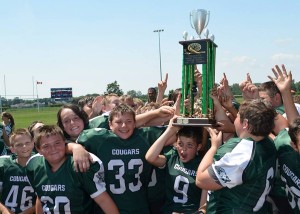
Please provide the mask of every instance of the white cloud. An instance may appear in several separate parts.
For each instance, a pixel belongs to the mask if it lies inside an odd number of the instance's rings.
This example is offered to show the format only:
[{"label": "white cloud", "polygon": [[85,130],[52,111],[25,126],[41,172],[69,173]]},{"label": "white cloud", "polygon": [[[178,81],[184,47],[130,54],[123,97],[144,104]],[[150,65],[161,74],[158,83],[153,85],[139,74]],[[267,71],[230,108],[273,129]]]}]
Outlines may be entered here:
[{"label": "white cloud", "polygon": [[300,54],[293,54],[277,53],[279,54],[275,54],[271,56],[271,59],[274,61],[282,60],[286,60],[293,61],[300,60]]}]

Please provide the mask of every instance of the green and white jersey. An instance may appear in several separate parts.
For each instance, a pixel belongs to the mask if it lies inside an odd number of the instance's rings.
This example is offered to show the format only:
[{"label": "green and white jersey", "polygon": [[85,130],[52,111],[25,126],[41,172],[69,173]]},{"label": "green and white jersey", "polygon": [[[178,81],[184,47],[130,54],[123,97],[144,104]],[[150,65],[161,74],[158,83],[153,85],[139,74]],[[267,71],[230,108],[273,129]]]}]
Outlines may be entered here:
[{"label": "green and white jersey", "polygon": [[300,157],[299,153],[292,148],[290,144],[291,140],[287,130],[283,129],[277,136],[274,141],[278,151],[278,155],[280,170],[281,180],[284,182],[285,192],[288,198],[289,203],[295,214],[296,213],[300,213]]},{"label": "green and white jersey", "polygon": [[201,190],[197,187],[195,182],[196,178],[196,172],[201,160],[200,156],[197,156],[192,160],[184,164],[180,159],[180,158],[176,149],[173,149],[164,156],[167,158],[166,167],[167,172],[166,177],[166,203],[163,210],[165,214],[166,213],[170,214],[174,212],[187,214],[191,213],[195,213],[199,208],[200,201],[201,195]]},{"label": "green and white jersey", "polygon": [[89,120],[88,128],[90,129],[93,128],[104,128],[109,130],[110,129],[108,119],[108,115],[101,115],[96,117],[95,117]]},{"label": "green and white jersey", "polygon": [[62,165],[56,172],[52,172],[49,164],[42,155],[37,154],[30,159],[27,164],[27,175],[30,182],[42,204],[44,214],[45,213],[61,213],[59,214],[68,213],[93,213],[94,209],[94,201],[91,199],[98,196],[106,190],[104,179],[104,169],[101,161],[95,155],[91,154],[93,161],[88,171],[84,173],[79,172],[75,172],[73,157],[69,155]]},{"label": "green and white jersey", "polygon": [[208,168],[210,174],[223,188],[219,190],[209,192],[208,196],[207,213],[266,213],[263,206],[265,205],[265,200],[271,189],[275,175],[276,159],[276,149],[273,142],[268,138],[256,142],[249,138],[248,139],[232,138],[218,149],[214,157],[214,162],[211,167]]},{"label": "green and white jersey", "polygon": [[148,139],[142,136],[143,129],[135,129],[133,134],[128,139],[124,140],[115,135],[112,131],[99,128],[97,129],[91,129],[83,131],[77,140],[77,142],[85,146],[87,150],[97,155],[103,162],[105,170],[105,181],[107,185],[107,191],[115,202],[121,213],[149,213],[147,197],[147,189],[150,177],[151,170],[151,166],[145,159],[145,155],[149,148]]},{"label": "green and white jersey", "polygon": [[0,156],[0,187],[1,203],[5,205],[8,208],[15,213],[20,213],[31,207],[35,205],[36,196],[33,189],[30,185],[27,177],[25,167],[23,167],[16,162],[14,155],[9,156]]}]

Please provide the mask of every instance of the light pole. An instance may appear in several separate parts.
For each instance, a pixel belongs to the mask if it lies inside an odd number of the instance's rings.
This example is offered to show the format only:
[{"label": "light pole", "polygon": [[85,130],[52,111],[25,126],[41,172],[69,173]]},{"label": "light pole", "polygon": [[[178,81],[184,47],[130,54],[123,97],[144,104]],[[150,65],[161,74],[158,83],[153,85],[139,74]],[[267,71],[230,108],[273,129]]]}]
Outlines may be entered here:
[{"label": "light pole", "polygon": [[161,60],[161,54],[160,39],[160,32],[163,32],[165,30],[163,29],[156,29],[158,30],[154,30],[153,32],[158,33],[159,43],[159,54],[160,68],[160,78],[162,82],[162,75]]}]

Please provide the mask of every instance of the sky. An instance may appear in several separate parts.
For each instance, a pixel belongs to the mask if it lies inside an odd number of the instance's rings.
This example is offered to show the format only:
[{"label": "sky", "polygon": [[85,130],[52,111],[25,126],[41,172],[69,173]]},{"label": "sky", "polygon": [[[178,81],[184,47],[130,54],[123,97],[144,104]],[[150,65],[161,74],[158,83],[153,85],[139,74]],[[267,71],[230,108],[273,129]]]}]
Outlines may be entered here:
[{"label": "sky", "polygon": [[[157,86],[160,79],[159,36],[152,31],[159,29],[165,29],[160,34],[162,76],[169,75],[167,91],[181,87],[182,57],[183,50],[179,42],[183,40],[183,32],[187,31],[190,36],[197,36],[196,31],[190,26],[190,11],[197,9],[204,9],[210,12],[210,20],[207,27],[210,33],[215,35],[214,42],[218,45],[216,56],[216,69],[215,73],[217,83],[225,72],[230,85],[244,80],[249,72],[254,83],[268,81],[267,75],[272,75],[271,68],[278,64],[285,64],[286,68],[291,71],[296,82],[300,81],[300,29],[299,25],[300,15],[299,11],[300,5],[300,0],[225,0],[163,0],[135,1],[131,0],[123,1],[111,0],[107,1],[91,0],[0,0],[0,96],[10,99],[17,97],[24,99],[30,99],[38,94],[39,98],[50,98],[50,88],[72,87],[74,97],[95,93],[101,94],[106,91],[107,84],[117,81],[123,91],[136,90],[146,94],[148,88]],[[36,86],[36,81],[43,82]]]}]

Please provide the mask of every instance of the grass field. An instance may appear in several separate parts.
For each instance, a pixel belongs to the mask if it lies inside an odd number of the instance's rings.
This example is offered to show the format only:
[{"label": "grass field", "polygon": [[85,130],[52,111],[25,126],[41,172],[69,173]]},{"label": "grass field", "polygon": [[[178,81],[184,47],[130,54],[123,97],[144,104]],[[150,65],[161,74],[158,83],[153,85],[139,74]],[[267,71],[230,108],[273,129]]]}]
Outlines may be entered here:
[{"label": "grass field", "polygon": [[38,120],[42,121],[46,124],[53,125],[51,124],[56,124],[57,119],[56,115],[59,109],[59,107],[44,107],[39,109],[39,111],[38,112],[37,108],[19,109],[10,109],[6,110],[13,115],[15,122],[15,129],[20,128],[27,128],[33,121]]},{"label": "grass field", "polygon": [[[11,113],[13,116],[15,120],[15,129],[20,128],[27,128],[33,121],[38,120],[50,125],[55,124],[57,123],[56,115],[60,107],[41,107],[38,112],[37,108],[19,109],[8,109],[7,112]],[[239,103],[243,102],[243,98],[241,97],[236,97],[236,99]]]}]

